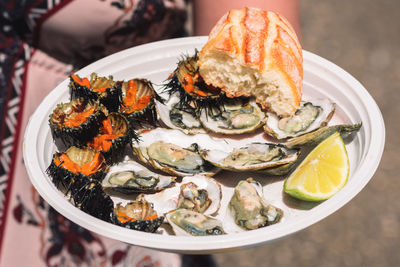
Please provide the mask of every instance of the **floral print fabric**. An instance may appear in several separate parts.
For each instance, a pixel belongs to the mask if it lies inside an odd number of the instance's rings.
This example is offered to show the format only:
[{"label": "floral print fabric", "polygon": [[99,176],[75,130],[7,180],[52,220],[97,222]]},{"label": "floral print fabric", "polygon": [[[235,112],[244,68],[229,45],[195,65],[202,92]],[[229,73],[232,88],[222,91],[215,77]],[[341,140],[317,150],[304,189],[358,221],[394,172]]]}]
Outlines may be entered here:
[{"label": "floral print fabric", "polygon": [[157,40],[183,36],[185,32],[183,27],[186,17],[184,0],[32,0],[20,1],[0,1],[0,104],[0,145],[1,149],[0,160],[0,266],[180,266],[180,256],[133,246],[102,237],[83,228],[66,219],[45,202],[35,190],[30,182],[23,163],[22,148],[23,135],[30,116],[45,96],[72,72],[100,58],[129,47]]}]

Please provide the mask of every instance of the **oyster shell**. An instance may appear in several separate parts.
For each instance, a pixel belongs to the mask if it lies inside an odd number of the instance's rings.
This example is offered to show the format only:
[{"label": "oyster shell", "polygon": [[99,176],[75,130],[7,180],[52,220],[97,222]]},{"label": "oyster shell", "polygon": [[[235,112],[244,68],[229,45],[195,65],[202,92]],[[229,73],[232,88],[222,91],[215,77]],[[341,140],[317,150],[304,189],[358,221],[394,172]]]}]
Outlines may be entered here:
[{"label": "oyster shell", "polygon": [[363,123],[358,123],[356,124],[351,124],[347,125],[345,124],[329,126],[325,126],[314,131],[291,139],[284,143],[286,147],[293,148],[298,148],[304,146],[312,146],[316,145],[332,134],[337,131],[341,134],[342,138],[345,138],[352,135],[360,129]]},{"label": "oyster shell", "polygon": [[189,209],[209,215],[215,214],[219,209],[221,204],[222,194],[221,186],[215,179],[205,176],[198,175],[194,176],[188,176],[183,178],[181,183],[176,183],[174,187],[168,188],[159,193],[142,195],[140,197],[145,200],[154,204],[154,209],[160,214],[165,214],[178,208],[184,208]]},{"label": "oyster shell", "polygon": [[298,159],[299,151],[295,149],[289,149],[280,144],[264,143],[251,143],[243,147],[226,150],[213,149],[209,150],[204,150],[200,153],[202,157],[216,166],[223,169],[235,171],[260,171],[286,164],[293,163]]},{"label": "oyster shell", "polygon": [[[253,230],[279,222],[283,215],[283,211],[280,209],[273,206],[265,201],[263,197],[262,186],[252,178],[248,178],[248,179],[240,181],[234,190],[234,193],[228,205],[229,210],[230,212],[228,217],[234,220],[235,224],[243,230]],[[232,225],[227,227],[230,229],[235,229]],[[227,225],[229,225],[230,220],[227,220]]]},{"label": "oyster shell", "polygon": [[145,167],[133,161],[125,161],[111,167],[105,178],[103,180],[102,185],[104,189],[110,188],[116,191],[124,193],[145,192],[157,192],[165,189],[174,185],[175,183],[176,177],[161,175],[151,171]]},{"label": "oyster shell", "polygon": [[223,103],[219,106],[215,106],[203,109],[200,115],[200,121],[204,128],[212,132],[226,134],[239,134],[253,132],[264,124],[263,120],[265,115],[257,104],[254,99],[242,98],[235,98],[233,99],[225,99]]},{"label": "oyster shell", "polygon": [[314,99],[307,101],[302,101],[299,108],[296,112],[294,116],[282,118],[273,113],[267,113],[267,116],[264,128],[265,132],[276,139],[283,139],[296,137],[312,131],[326,125],[333,115],[336,105],[328,99]]},{"label": "oyster shell", "polygon": [[157,101],[156,102],[156,109],[160,119],[166,126],[172,129],[178,129],[182,131],[186,134],[206,133],[201,124],[197,117],[195,108],[189,105],[182,104],[178,96],[174,94],[163,104]]},{"label": "oyster shell", "polygon": [[185,209],[178,209],[171,212],[166,215],[166,219],[171,226],[173,230],[176,235],[184,235],[188,236],[192,235],[195,236],[218,235],[225,234],[222,226],[222,222],[216,219],[197,212]]},{"label": "oyster shell", "polygon": [[162,223],[164,219],[164,216],[159,217],[152,207],[152,204],[148,202],[140,200],[128,202],[124,207],[121,203],[118,203],[114,209],[113,214],[111,220],[114,224],[131,229],[148,232],[154,233]]},{"label": "oyster shell", "polygon": [[199,153],[199,148],[204,148],[215,147],[223,149],[227,149],[227,144],[221,140],[214,139],[205,134],[190,135],[186,135],[182,132],[178,130],[159,128],[141,132],[141,142],[132,146],[139,159],[145,163],[172,175],[183,176],[200,174],[210,176],[216,174],[220,169],[216,167],[202,158]]}]

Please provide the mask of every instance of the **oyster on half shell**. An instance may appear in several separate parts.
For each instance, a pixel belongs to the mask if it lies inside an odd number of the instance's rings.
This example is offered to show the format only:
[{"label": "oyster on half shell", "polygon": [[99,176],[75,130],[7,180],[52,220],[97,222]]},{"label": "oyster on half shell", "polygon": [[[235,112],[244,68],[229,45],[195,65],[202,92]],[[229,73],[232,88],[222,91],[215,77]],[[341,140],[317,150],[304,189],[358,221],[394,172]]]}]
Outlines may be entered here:
[{"label": "oyster on half shell", "polygon": [[203,213],[207,215],[214,215],[219,209],[221,204],[222,194],[221,185],[214,179],[206,176],[198,175],[193,176],[188,176],[183,178],[181,183],[176,183],[175,186],[166,189],[161,192],[153,194],[140,195],[141,198],[149,202],[153,203],[155,210],[160,214],[165,214],[173,210],[180,208],[188,209]]},{"label": "oyster on half shell", "polygon": [[267,117],[265,121],[264,129],[267,134],[278,139],[284,139],[296,137],[315,130],[326,125],[333,115],[336,105],[328,99],[314,99],[307,101],[302,101],[299,108],[293,116],[289,117],[281,118],[272,113],[267,113]]},{"label": "oyster on half shell", "polygon": [[226,134],[239,134],[253,132],[264,124],[265,113],[264,113],[257,104],[254,99],[242,98],[227,99],[219,106],[215,106],[203,109],[200,115],[200,121],[204,128],[212,132]]},{"label": "oyster on half shell", "polygon": [[296,149],[289,149],[280,144],[266,143],[251,143],[245,146],[228,150],[220,150],[218,149],[204,150],[200,153],[202,157],[216,166],[223,169],[234,171],[261,171],[283,165],[294,163],[297,159],[300,151]]},{"label": "oyster on half shell", "polygon": [[184,235],[189,236],[191,235],[196,236],[219,235],[226,234],[222,226],[222,222],[216,219],[194,211],[185,209],[178,209],[165,215],[168,222],[171,226],[173,230],[176,235]]},{"label": "oyster on half shell", "polygon": [[226,223],[224,226],[230,231],[236,228],[229,224],[233,218],[234,223],[242,230],[251,230],[277,223],[280,221],[283,215],[283,211],[266,202],[264,198],[261,184],[256,181],[252,178],[248,178],[248,179],[240,181],[234,190],[234,193],[228,205],[229,213],[226,218]]},{"label": "oyster on half shell", "polygon": [[160,119],[166,126],[172,129],[178,129],[182,131],[187,134],[205,133],[206,132],[203,128],[200,122],[197,117],[197,113],[195,107],[182,103],[179,98],[176,94],[170,96],[168,100],[163,104],[157,101],[156,102],[156,109]]},{"label": "oyster on half shell", "polygon": [[133,161],[125,161],[111,167],[106,176],[103,180],[102,185],[104,189],[110,188],[116,191],[128,194],[138,192],[157,192],[165,189],[174,185],[176,177],[170,176],[161,175],[151,171],[145,167]]},{"label": "oyster on half shell", "polygon": [[133,145],[133,149],[141,161],[165,172],[173,175],[182,176],[201,174],[203,175],[212,176],[217,173],[220,169],[216,167],[201,157],[199,153],[200,148],[218,147],[222,149],[227,148],[227,144],[223,141],[214,139],[205,134],[190,135],[186,135],[182,132],[178,130],[158,128],[155,129],[141,132],[141,138],[142,142]]}]

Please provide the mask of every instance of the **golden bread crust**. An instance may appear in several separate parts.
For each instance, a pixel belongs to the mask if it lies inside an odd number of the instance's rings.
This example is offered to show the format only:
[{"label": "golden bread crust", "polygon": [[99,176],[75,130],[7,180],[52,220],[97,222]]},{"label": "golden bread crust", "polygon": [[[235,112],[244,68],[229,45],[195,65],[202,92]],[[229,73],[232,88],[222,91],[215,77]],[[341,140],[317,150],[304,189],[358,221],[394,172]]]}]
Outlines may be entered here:
[{"label": "golden bread crust", "polygon": [[[295,33],[289,22],[283,17],[277,13],[256,8],[245,8],[238,10],[232,10],[227,13],[221,18],[210,32],[209,39],[202,49],[199,54],[199,59],[200,73],[203,62],[203,56],[211,51],[223,52],[229,58],[236,59],[241,65],[256,70],[261,76],[271,72],[279,73],[281,80],[285,80],[285,87],[290,86],[292,95],[291,100],[294,111],[299,105],[302,93],[303,66],[302,49]],[[221,88],[228,96],[233,97],[245,95],[249,96],[249,92],[232,91],[220,81],[211,80],[207,77],[203,77],[207,83]],[[265,108],[270,107],[270,103],[266,103],[262,101],[257,101]]]}]

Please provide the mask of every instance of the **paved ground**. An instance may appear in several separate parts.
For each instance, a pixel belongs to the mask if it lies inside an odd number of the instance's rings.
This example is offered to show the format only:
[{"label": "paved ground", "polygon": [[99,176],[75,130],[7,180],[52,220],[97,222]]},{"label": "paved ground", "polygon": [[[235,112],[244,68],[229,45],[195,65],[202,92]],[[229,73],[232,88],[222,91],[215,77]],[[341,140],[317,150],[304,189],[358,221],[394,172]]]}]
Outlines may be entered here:
[{"label": "paved ground", "polygon": [[386,126],[386,148],[379,169],[364,190],[340,210],[317,224],[277,242],[260,247],[229,253],[216,254],[215,258],[221,267],[228,266],[325,266],[400,266],[400,202],[399,198],[400,186],[399,170],[400,166],[399,154],[400,140],[400,90],[400,1],[396,0],[341,0],[331,1],[301,0],[301,19],[303,48],[335,62],[354,76],[365,86],[381,108]]}]

